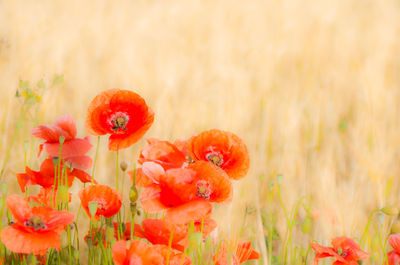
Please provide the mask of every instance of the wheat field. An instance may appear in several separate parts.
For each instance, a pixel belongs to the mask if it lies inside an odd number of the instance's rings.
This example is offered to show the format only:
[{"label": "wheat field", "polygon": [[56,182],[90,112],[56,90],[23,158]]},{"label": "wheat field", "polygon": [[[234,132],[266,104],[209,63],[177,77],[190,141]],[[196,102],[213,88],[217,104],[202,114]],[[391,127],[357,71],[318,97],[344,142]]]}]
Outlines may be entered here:
[{"label": "wheat field", "polygon": [[[146,136],[170,140],[188,137],[203,130],[215,128],[231,131],[243,138],[249,148],[251,160],[250,172],[246,178],[235,183],[236,188],[233,204],[226,209],[217,209],[215,215],[220,227],[218,233],[222,236],[245,236],[253,239],[267,264],[267,249],[264,237],[269,234],[261,217],[267,213],[274,215],[276,232],[280,237],[273,246],[273,254],[280,251],[287,224],[276,190],[276,176],[281,176],[281,200],[288,212],[303,195],[310,211],[299,209],[291,240],[306,250],[312,239],[327,245],[332,237],[342,235],[360,238],[371,210],[389,205],[400,205],[400,2],[396,0],[373,1],[339,0],[220,1],[216,0],[157,1],[153,0],[86,1],[36,0],[1,0],[0,5],[0,161],[4,160],[18,117],[19,102],[15,95],[20,79],[29,81],[33,89],[40,79],[51,85],[54,74],[63,76],[61,84],[47,86],[31,118],[27,118],[18,131],[3,177],[9,185],[9,192],[18,191],[14,173],[24,171],[24,152],[29,166],[38,168],[36,140],[29,133],[34,126],[53,123],[62,114],[71,113],[77,121],[79,137],[88,134],[84,126],[87,106],[93,97],[101,91],[111,88],[131,89],[143,96],[155,113],[155,122]],[[95,175],[99,182],[114,184],[115,154],[108,152],[105,138],[101,142],[99,160]],[[120,157],[132,166],[146,141],[142,140],[133,147],[120,153]],[[301,231],[301,224],[308,216],[313,220],[310,232]],[[382,264],[380,257],[363,264]],[[367,248],[373,256],[374,250],[370,243]],[[389,219],[387,229],[394,220]],[[309,263],[313,256],[310,252]]]}]

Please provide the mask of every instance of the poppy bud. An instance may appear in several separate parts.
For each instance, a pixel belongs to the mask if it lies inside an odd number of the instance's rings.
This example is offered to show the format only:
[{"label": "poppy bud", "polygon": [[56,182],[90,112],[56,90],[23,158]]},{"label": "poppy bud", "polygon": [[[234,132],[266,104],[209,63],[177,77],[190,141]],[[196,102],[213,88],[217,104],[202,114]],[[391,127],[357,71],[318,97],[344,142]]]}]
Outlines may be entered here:
[{"label": "poppy bud", "polygon": [[129,193],[130,202],[132,203],[132,204],[136,202],[139,196],[137,188],[135,186],[131,186]]},{"label": "poppy bud", "polygon": [[397,216],[399,213],[399,211],[397,207],[393,206],[388,206],[381,208],[380,211],[385,214],[391,216]]},{"label": "poppy bud", "polygon": [[63,144],[65,140],[65,136],[61,135],[59,138],[59,143],[62,144]]},{"label": "poppy bud", "polygon": [[91,216],[94,217],[96,214],[98,205],[97,202],[92,201],[91,200],[88,204],[89,211]]},{"label": "poppy bud", "polygon": [[120,164],[120,167],[123,172],[125,172],[128,166],[128,164],[124,161],[123,160]]}]

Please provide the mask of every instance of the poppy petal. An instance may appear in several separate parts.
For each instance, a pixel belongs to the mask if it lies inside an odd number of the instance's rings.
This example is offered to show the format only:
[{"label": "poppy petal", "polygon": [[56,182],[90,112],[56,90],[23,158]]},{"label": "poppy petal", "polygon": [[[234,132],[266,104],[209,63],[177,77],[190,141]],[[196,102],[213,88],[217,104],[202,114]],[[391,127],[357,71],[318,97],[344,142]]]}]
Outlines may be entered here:
[{"label": "poppy petal", "polygon": [[143,208],[146,212],[153,213],[161,211],[169,208],[169,207],[163,204],[160,199],[160,187],[156,185],[152,185],[143,189],[141,192],[141,204]]},{"label": "poppy petal", "polygon": [[187,224],[194,221],[200,220],[211,215],[212,211],[212,203],[202,200],[198,200],[196,201],[192,201],[183,205],[176,207],[168,209],[164,217],[166,221],[176,224]]},{"label": "poppy petal", "polygon": [[113,260],[116,265],[123,265],[127,255],[126,242],[125,240],[120,240],[115,243],[112,248],[112,254]]},{"label": "poppy petal", "polygon": [[64,132],[68,133],[68,139],[72,139],[76,137],[77,131],[75,121],[72,116],[73,115],[67,114],[63,116],[56,120],[55,125],[56,126],[62,129]]},{"label": "poppy petal", "polygon": [[44,255],[49,248],[60,249],[60,235],[54,231],[40,232],[29,232],[15,228],[17,226],[14,224],[3,229],[1,233],[1,239],[3,243],[7,248],[13,252],[18,253],[30,254],[31,253],[35,255]]},{"label": "poppy petal", "polygon": [[28,219],[32,212],[32,210],[29,204],[25,199],[25,198],[19,195],[14,194],[7,197],[6,202],[6,204],[9,209],[16,220],[20,223],[22,223]]}]

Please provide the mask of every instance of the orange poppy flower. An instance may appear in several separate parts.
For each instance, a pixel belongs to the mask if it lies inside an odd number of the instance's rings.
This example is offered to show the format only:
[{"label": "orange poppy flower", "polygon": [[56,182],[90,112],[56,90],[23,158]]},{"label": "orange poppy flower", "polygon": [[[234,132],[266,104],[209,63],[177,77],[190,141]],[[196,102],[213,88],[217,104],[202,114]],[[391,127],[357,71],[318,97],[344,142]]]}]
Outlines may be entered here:
[{"label": "orange poppy flower", "polygon": [[83,209],[85,210],[89,217],[92,217],[89,210],[89,202],[97,202],[97,211],[94,217],[97,220],[101,216],[108,218],[113,216],[118,213],[121,207],[122,203],[122,198],[119,192],[112,188],[108,186],[104,185],[90,185],[84,189],[79,192],[79,195]]},{"label": "orange poppy flower", "polygon": [[71,162],[73,168],[83,169],[87,169],[91,167],[92,161],[91,157],[84,155],[89,151],[92,146],[89,137],[82,138],[76,138],[77,131],[75,121],[71,115],[65,115],[58,119],[57,119],[54,125],[40,125],[32,130],[32,134],[36,137],[45,140],[44,144],[40,144],[38,156],[40,155],[43,149],[48,153],[50,157],[60,157],[60,145],[59,140],[60,136],[64,136],[65,140],[61,149],[61,158],[65,161]]},{"label": "orange poppy flower", "polygon": [[193,136],[189,141],[189,153],[191,158],[196,161],[201,160],[208,161],[224,169],[230,178],[237,180],[245,176],[249,168],[249,155],[247,147],[239,137],[232,133],[215,129],[205,131],[196,136]]},{"label": "orange poppy flower", "polygon": [[127,246],[127,241],[121,240],[115,243],[112,249],[113,262],[117,265],[139,264],[154,265],[165,265],[167,262],[167,258],[169,255],[169,265],[188,265],[192,264],[191,260],[188,257],[181,253],[177,253],[165,246],[161,245],[150,245],[142,241],[138,240],[133,240],[130,244],[128,249]]},{"label": "orange poppy flower", "polygon": [[[228,244],[222,242],[221,246],[217,254],[213,258],[215,265],[239,265],[244,262],[250,260],[259,259],[259,253],[251,248],[251,242],[239,242],[237,245],[232,242]],[[231,252],[233,252],[229,258]],[[231,263],[228,261],[231,260]]]},{"label": "orange poppy flower", "polygon": [[316,252],[314,263],[315,265],[318,264],[319,259],[327,257],[333,257],[337,259],[334,265],[345,264],[349,265],[353,265],[358,264],[357,261],[366,259],[370,256],[367,252],[363,251],[353,239],[346,237],[335,237],[331,242],[333,247],[327,247],[319,245],[313,242],[312,241],[311,246]]},{"label": "orange poppy flower", "polygon": [[[156,183],[143,189],[141,195],[141,203],[144,209],[149,212],[155,212],[182,205],[191,201],[200,200],[206,200],[212,202],[229,202],[232,198],[233,191],[232,184],[224,171],[211,163],[203,161],[198,161],[189,165],[185,168],[177,168],[168,170],[159,176],[159,184]],[[156,179],[155,176],[151,178]]]},{"label": "orange poppy flower", "polygon": [[[56,166],[53,162],[53,159],[50,158],[43,161],[40,167],[39,171],[32,170],[28,167],[26,167],[25,173],[21,173],[17,174],[17,180],[22,192],[26,192],[25,191],[26,186],[35,185],[39,185],[45,188],[53,187],[56,173]],[[91,176],[82,170],[78,169],[73,169],[72,171],[61,162],[60,161],[61,168],[59,172],[63,172],[65,171],[68,177],[68,185],[71,186],[75,177],[77,177],[80,181],[84,183],[91,182]],[[56,181],[56,188],[58,185],[58,181]]]},{"label": "orange poppy flower", "polygon": [[6,247],[13,252],[38,255],[39,254],[43,255],[50,248],[60,249],[60,235],[67,225],[73,222],[74,218],[75,218],[73,214],[67,211],[59,211],[46,207],[31,207],[23,197],[18,195],[12,195],[7,198],[6,203],[16,221],[15,223],[2,230],[1,235],[1,240]]},{"label": "orange poppy flower", "polygon": [[89,105],[86,121],[86,126],[90,133],[94,135],[101,135],[110,134],[109,141],[109,149],[113,151],[129,147],[140,139],[150,127],[154,120],[154,113],[146,104],[145,100],[137,94],[129,90],[111,89],[103,92],[96,96]]},{"label": "orange poppy flower", "polygon": [[396,233],[398,234],[391,234],[388,241],[391,246],[393,249],[393,250],[387,253],[387,254],[389,265],[396,265],[400,264],[400,233]]}]

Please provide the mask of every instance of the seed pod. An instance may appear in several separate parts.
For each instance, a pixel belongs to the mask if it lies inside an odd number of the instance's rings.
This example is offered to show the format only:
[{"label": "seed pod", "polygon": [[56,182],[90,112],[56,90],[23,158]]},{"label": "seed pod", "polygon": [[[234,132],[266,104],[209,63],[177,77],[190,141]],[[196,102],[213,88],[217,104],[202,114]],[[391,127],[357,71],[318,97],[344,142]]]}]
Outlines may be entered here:
[{"label": "seed pod", "polygon": [[123,172],[125,172],[128,166],[128,164],[124,161],[123,160],[120,164],[120,167]]}]

